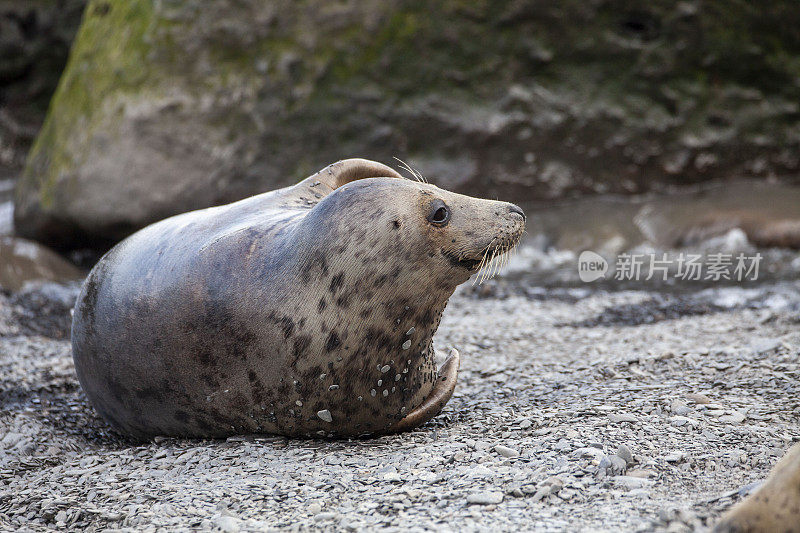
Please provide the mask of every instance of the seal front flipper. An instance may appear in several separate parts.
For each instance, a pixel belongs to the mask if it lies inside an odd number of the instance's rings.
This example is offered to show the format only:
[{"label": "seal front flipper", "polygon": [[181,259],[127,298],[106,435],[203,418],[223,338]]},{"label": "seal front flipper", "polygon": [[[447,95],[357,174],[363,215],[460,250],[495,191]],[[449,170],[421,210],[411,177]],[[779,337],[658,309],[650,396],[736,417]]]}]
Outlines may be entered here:
[{"label": "seal front flipper", "polygon": [[451,349],[447,358],[440,370],[435,387],[421,405],[402,419],[387,429],[385,433],[389,434],[403,432],[420,426],[439,414],[444,406],[451,398],[457,381],[458,371],[460,367],[460,353],[455,349]]}]

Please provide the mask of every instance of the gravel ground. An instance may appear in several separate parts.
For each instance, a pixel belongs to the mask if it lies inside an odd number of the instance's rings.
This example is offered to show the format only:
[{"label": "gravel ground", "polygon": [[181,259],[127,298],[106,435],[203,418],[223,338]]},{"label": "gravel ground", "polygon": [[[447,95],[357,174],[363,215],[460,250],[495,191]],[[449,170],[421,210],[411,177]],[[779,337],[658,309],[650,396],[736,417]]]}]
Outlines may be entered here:
[{"label": "gravel ground", "polygon": [[374,529],[411,530],[675,531],[706,530],[726,507],[750,491],[799,435],[800,282],[769,283],[754,289],[720,288],[682,296],[647,291],[519,290],[501,279],[477,290],[465,286],[452,299],[435,342],[441,350],[453,345],[462,351],[462,369],[455,395],[440,416],[415,432],[375,439],[350,441],[290,440],[280,437],[246,436],[214,441],[161,439],[145,444],[130,442],[111,431],[86,402],[75,377],[66,332],[64,294],[75,287],[46,287],[22,295],[0,294],[0,530],[86,529],[173,530]]}]

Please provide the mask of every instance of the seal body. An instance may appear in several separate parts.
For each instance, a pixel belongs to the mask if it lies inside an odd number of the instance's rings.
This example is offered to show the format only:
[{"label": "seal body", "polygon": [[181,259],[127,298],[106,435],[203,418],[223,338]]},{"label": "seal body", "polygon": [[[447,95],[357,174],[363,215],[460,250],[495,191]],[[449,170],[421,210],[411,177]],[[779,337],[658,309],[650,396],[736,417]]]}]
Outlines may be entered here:
[{"label": "seal body", "polygon": [[796,533],[800,532],[800,444],[795,444],[775,466],[766,481],[752,494],[726,512],[714,529],[714,533],[752,533],[769,532]]},{"label": "seal body", "polygon": [[293,186],[226,205],[178,215],[144,228],[109,251],[96,265],[84,283],[74,311],[72,339],[74,361],[82,388],[101,415],[121,431],[136,437],[156,436],[213,437],[247,433],[272,433],[303,436],[353,436],[409,429],[435,416],[452,393],[457,365],[451,359],[444,379],[437,374],[432,341],[444,308],[456,286],[469,278],[486,255],[515,245],[524,228],[524,215],[515,205],[462,196],[404,178],[387,166],[364,160],[347,160],[334,164]]}]

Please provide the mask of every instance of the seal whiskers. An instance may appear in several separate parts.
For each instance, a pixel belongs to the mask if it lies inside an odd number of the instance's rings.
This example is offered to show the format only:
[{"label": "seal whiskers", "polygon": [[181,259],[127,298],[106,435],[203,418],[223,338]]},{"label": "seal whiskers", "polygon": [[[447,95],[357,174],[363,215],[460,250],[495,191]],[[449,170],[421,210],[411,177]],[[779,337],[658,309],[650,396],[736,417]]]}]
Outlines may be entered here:
[{"label": "seal whiskers", "polygon": [[472,284],[481,284],[485,281],[494,277],[499,273],[499,271],[506,267],[517,247],[517,242],[510,244],[506,244],[493,248],[487,248],[479,264],[477,273],[473,280]]},{"label": "seal whiskers", "polygon": [[428,182],[421,172],[413,168],[404,161],[399,158],[395,156],[396,157],[392,157],[399,162],[401,167],[402,168],[407,171],[419,182],[428,184]]}]

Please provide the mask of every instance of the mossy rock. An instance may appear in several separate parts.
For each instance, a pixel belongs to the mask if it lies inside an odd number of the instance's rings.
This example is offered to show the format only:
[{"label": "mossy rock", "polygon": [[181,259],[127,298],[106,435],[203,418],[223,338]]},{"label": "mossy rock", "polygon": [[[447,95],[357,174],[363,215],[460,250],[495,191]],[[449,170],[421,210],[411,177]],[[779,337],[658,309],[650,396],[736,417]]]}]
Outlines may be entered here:
[{"label": "mossy rock", "polygon": [[479,1],[472,0],[328,2],[241,0],[94,0],[89,3],[67,67],[17,189],[15,219],[18,233],[60,247],[105,246],[146,224],[178,212],[226,202],[294,182],[336,159],[358,156],[390,162],[397,155],[434,177],[439,185],[471,194],[533,200],[601,192],[632,193],[747,175],[788,175],[798,169],[800,80],[800,12],[791,0],[754,4],[742,1],[691,2]]}]

